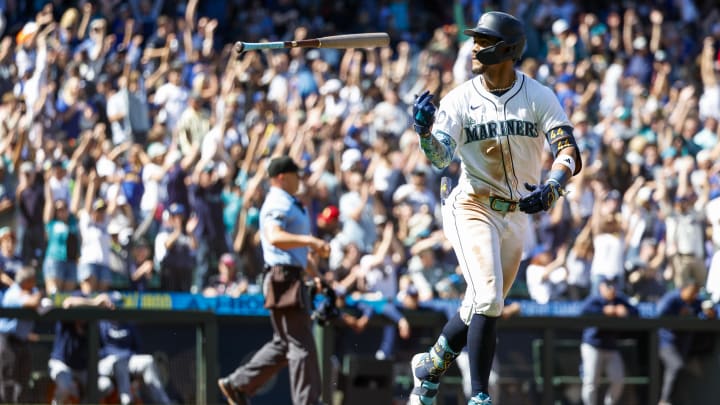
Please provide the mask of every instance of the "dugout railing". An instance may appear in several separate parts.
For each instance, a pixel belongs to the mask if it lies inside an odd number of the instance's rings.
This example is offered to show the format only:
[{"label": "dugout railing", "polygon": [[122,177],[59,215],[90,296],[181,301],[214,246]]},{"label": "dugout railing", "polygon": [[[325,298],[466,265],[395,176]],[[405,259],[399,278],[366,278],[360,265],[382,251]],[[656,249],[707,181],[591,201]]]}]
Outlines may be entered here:
[{"label": "dugout railing", "polygon": [[[195,327],[195,355],[196,359],[195,382],[195,403],[199,405],[209,404],[208,398],[216,398],[216,391],[217,369],[213,365],[217,362],[208,363],[206,359],[216,359],[218,355],[218,348],[217,317],[214,313],[206,311],[180,311],[123,309],[111,310],[96,308],[53,309],[42,315],[30,309],[12,308],[0,308],[0,317],[7,318],[33,319],[39,322],[70,321],[87,321],[88,353],[87,381],[97,381],[98,377],[97,362],[98,364],[99,335],[98,320],[112,320],[129,321],[159,325],[185,325]],[[85,398],[87,403],[100,403],[100,397],[97,384],[85,384]],[[245,321],[252,322],[252,318],[259,317],[250,317]]]},{"label": "dugout railing", "polygon": [[[541,338],[535,341],[534,378],[540,389],[540,404],[545,405],[554,405],[557,398],[556,392],[558,384],[579,382],[579,377],[570,373],[556,374],[556,362],[559,348],[569,343],[562,335],[564,331],[579,331],[587,327],[594,326],[604,329],[631,332],[642,338],[645,345],[636,350],[645,350],[644,356],[648,362],[644,367],[647,371],[647,376],[627,376],[628,385],[647,385],[648,404],[657,404],[662,381],[659,351],[658,328],[665,328],[679,331],[700,332],[710,332],[720,336],[720,320],[706,320],[690,318],[615,318],[586,316],[570,317],[538,316],[517,316],[501,320],[497,325],[500,330],[523,331],[533,331],[540,332]],[[423,311],[405,311],[404,314],[413,328],[420,327],[436,328],[438,334],[446,319],[442,313]],[[329,354],[332,352],[333,328],[323,328],[318,338],[318,348],[323,362],[321,366],[324,376],[329,376],[330,372]],[[332,386],[328,378],[324,378],[324,397],[329,400]],[[370,325],[376,327],[387,323],[381,318],[373,318]],[[449,382],[457,384],[457,376],[452,376]],[[574,340],[579,353],[579,340]]]},{"label": "dugout railing", "polygon": [[[219,346],[242,337],[236,336],[218,336],[219,323],[237,323],[250,326],[269,322],[266,316],[249,316],[217,315],[210,311],[195,311],[120,309],[111,311],[95,308],[53,309],[42,315],[28,309],[0,308],[0,317],[29,319],[44,322],[79,320],[88,322],[88,381],[97,381],[98,341],[99,331],[97,321],[105,319],[130,321],[160,325],[183,325],[195,328],[195,365],[195,404],[213,404],[219,396],[217,389]],[[706,320],[682,318],[639,318],[629,319],[594,317],[548,317],[518,316],[501,320],[498,324],[500,330],[533,331],[540,332],[542,340],[540,359],[554,359],[562,331],[579,330],[590,326],[638,333],[645,336],[647,359],[647,384],[649,403],[657,403],[661,381],[657,331],[660,327],[681,331],[720,333],[720,320]],[[315,327],[323,383],[323,399],[330,404],[333,392],[331,355],[334,349],[334,327]],[[540,402],[544,405],[555,404],[554,361],[541,361],[537,382],[542,382]],[[406,311],[405,315],[413,327],[435,328],[439,332],[446,319],[441,313],[423,311]],[[98,403],[98,395],[96,384],[88,384],[86,398],[91,403]],[[381,318],[373,318],[370,327],[384,324]]]}]

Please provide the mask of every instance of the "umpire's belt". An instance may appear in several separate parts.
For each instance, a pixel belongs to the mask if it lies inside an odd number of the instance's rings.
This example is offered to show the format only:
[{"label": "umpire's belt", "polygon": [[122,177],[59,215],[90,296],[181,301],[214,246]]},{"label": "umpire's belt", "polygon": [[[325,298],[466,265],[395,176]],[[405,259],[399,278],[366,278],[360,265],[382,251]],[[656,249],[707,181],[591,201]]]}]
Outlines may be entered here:
[{"label": "umpire's belt", "polygon": [[492,210],[500,212],[512,212],[516,211],[518,205],[517,201],[508,200],[498,197],[493,196],[489,196],[488,199],[490,207]]}]

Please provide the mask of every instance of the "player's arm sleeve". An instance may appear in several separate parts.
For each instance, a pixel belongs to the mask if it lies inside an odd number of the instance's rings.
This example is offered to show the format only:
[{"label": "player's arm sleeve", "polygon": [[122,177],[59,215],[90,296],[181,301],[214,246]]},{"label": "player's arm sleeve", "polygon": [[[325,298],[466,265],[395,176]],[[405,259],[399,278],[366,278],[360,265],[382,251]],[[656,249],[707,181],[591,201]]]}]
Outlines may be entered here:
[{"label": "player's arm sleeve", "polygon": [[575,169],[572,175],[579,173],[582,168],[582,159],[577,144],[573,135],[573,128],[570,126],[560,126],[553,129],[546,133],[546,138],[549,144],[554,157],[555,159],[562,154],[567,154],[573,157],[575,164]]},{"label": "player's arm sleeve", "polygon": [[430,136],[420,137],[420,146],[430,162],[436,167],[440,169],[447,167],[452,160],[454,153],[456,143],[450,135],[444,132],[438,131],[434,131]]},{"label": "player's arm sleeve", "polygon": [[582,168],[582,163],[581,158],[577,144],[573,134],[573,128],[565,112],[559,102],[554,92],[547,87],[540,85],[537,91],[536,97],[533,101],[536,113],[536,118],[540,128],[545,135],[555,159],[562,154],[569,154],[575,162],[575,169],[571,175],[579,173]]},{"label": "player's arm sleeve", "polygon": [[435,118],[430,136],[420,136],[420,146],[430,162],[436,167],[440,169],[447,167],[451,162],[458,144],[458,139],[461,129],[461,121],[458,115],[459,110],[457,104],[447,98],[447,97],[441,101],[440,106]]}]

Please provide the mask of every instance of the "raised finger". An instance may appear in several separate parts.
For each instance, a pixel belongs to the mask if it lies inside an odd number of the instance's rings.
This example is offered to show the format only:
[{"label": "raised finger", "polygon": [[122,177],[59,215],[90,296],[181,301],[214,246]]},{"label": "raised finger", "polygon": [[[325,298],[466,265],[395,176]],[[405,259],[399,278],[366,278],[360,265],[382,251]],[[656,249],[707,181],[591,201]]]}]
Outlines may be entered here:
[{"label": "raised finger", "polygon": [[419,105],[424,105],[429,96],[432,97],[432,96],[429,91],[430,90],[425,90],[421,95],[417,97],[416,103]]}]

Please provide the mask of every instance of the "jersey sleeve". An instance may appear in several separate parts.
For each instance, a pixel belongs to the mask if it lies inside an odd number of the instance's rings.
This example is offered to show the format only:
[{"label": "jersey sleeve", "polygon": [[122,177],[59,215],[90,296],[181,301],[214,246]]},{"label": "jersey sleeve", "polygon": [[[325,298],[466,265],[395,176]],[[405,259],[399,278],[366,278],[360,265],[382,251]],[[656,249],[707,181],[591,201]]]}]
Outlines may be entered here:
[{"label": "jersey sleeve", "polygon": [[538,127],[545,134],[558,127],[573,127],[565,112],[562,108],[555,93],[546,86],[538,85],[535,97],[536,108],[535,108]]},{"label": "jersey sleeve", "polygon": [[453,101],[452,92],[441,101],[439,110],[436,114],[431,136],[427,137],[420,136],[420,146],[428,159],[436,168],[444,168],[449,165],[455,153],[462,128],[458,106]]},{"label": "jersey sleeve", "polygon": [[557,158],[560,152],[567,148],[574,148],[574,157],[576,165],[573,175],[577,174],[582,169],[582,159],[573,134],[573,127],[554,92],[550,88],[536,83],[534,107],[537,127],[545,136],[554,157]]},{"label": "jersey sleeve", "polygon": [[461,109],[462,107],[458,101],[458,93],[452,93],[449,94],[441,100],[437,114],[434,121],[432,133],[437,136],[443,134],[452,139],[454,147],[453,147],[450,154],[454,154],[456,147],[460,142],[462,127]]}]

